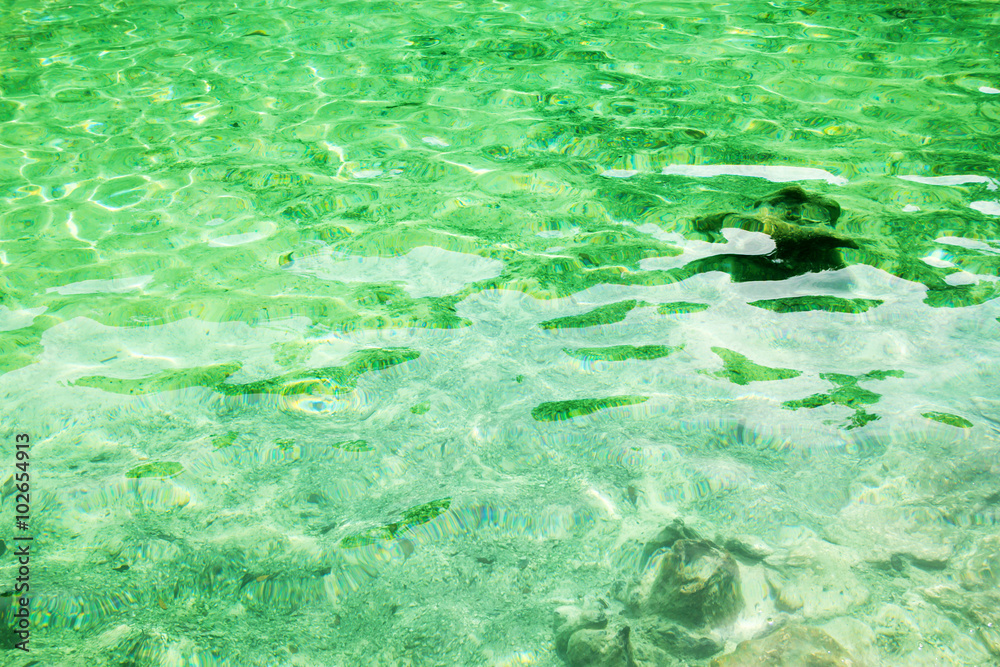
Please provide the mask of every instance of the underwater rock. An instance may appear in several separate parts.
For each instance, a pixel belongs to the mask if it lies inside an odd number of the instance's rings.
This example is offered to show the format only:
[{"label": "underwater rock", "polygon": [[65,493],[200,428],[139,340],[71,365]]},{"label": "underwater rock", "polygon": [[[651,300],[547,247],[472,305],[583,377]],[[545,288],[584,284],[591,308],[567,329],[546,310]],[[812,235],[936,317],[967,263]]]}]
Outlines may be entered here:
[{"label": "underwater rock", "polygon": [[856,618],[850,617],[840,617],[823,624],[820,629],[827,633],[861,664],[877,664],[881,662],[876,644],[877,635],[871,625]]},{"label": "underwater rock", "polygon": [[734,652],[720,657],[712,661],[712,667],[743,667],[747,665],[766,665],[770,667],[801,667],[805,665],[812,667],[860,667],[862,663],[857,660],[842,646],[828,634],[820,629],[796,624],[790,624],[765,637],[740,643]]},{"label": "underwater rock", "polygon": [[799,611],[805,604],[799,592],[787,586],[783,585],[783,580],[772,577],[766,577],[773,594],[775,608],[780,611],[791,613]]},{"label": "underwater rock", "polygon": [[995,623],[990,626],[982,626],[977,629],[977,634],[989,651],[994,655],[1000,657],[1000,631]]},{"label": "underwater rock", "polygon": [[645,544],[641,564],[646,570],[633,582],[624,596],[628,612],[608,616],[608,605],[602,600],[585,602],[583,606],[565,606],[557,609],[554,625],[556,651],[573,667],[651,667],[675,663],[679,660],[704,660],[722,651],[725,644],[708,628],[734,618],[744,604],[739,583],[739,570],[732,556],[712,542],[702,539],[678,518]]},{"label": "underwater rock", "polygon": [[730,211],[694,219],[692,223],[695,230],[715,240],[723,228],[735,228],[767,234],[775,242],[775,249],[767,255],[717,255],[693,262],[690,266],[699,272],[718,270],[729,272],[735,282],[758,280],[779,280],[804,273],[843,268],[844,264],[837,250],[841,248],[855,249],[859,247],[855,241],[831,229],[840,215],[840,206],[833,200],[807,192],[798,186],[790,186],[779,190],[754,203],[752,211],[742,213]]},{"label": "underwater rock", "polygon": [[954,585],[944,584],[921,590],[922,596],[943,610],[959,613],[974,624],[979,638],[990,653],[1000,657],[1000,591],[987,589],[973,592]]},{"label": "underwater rock", "polygon": [[564,656],[567,652],[569,641],[572,635],[582,630],[604,630],[608,624],[608,619],[603,610],[591,607],[583,608],[571,605],[556,608],[553,626],[555,634],[555,641],[557,653]]},{"label": "underwater rock", "polygon": [[667,552],[655,560],[630,592],[628,603],[633,611],[642,614],[654,614],[676,621],[685,626],[694,628],[724,623],[733,619],[743,606],[738,565],[731,555],[710,541],[694,539],[677,539]]},{"label": "underwater rock", "polygon": [[662,665],[675,664],[679,660],[699,660],[706,659],[720,652],[725,647],[719,639],[694,633],[678,626],[650,617],[630,619],[624,624],[620,618],[618,623],[604,628],[580,629],[570,635],[561,654],[571,667],[656,667]]},{"label": "underwater rock", "polygon": [[589,599],[581,606],[566,606],[556,609],[554,627],[556,652],[574,667],[657,667],[687,660],[704,660],[724,650],[724,642],[711,631],[711,626],[730,621],[738,614],[744,603],[740,588],[739,569],[732,556],[713,542],[702,539],[678,518],[645,544],[642,559],[643,572],[625,592],[626,612],[610,615],[606,601]]},{"label": "underwater rock", "polygon": [[675,542],[681,539],[699,539],[699,535],[692,529],[684,525],[683,521],[677,518],[669,525],[661,530],[655,537],[645,544],[640,564],[640,568],[645,567],[652,555],[658,551],[672,547]]},{"label": "underwater rock", "polygon": [[693,633],[683,627],[666,622],[661,619],[651,619],[641,629],[641,639],[664,652],[668,655],[676,658],[700,660],[709,658],[723,650],[724,644],[718,639],[714,637]]},{"label": "underwater rock", "polygon": [[922,596],[943,610],[956,612],[976,625],[976,634],[986,648],[995,656],[1000,656],[1000,570],[1000,536],[990,535],[979,541],[968,555],[956,564],[960,586],[952,584],[943,584],[921,590]]},{"label": "underwater rock", "polygon": [[962,587],[968,590],[975,590],[995,588],[1000,584],[1000,536],[992,535],[984,538],[977,543],[974,549],[958,564],[959,578]]},{"label": "underwater rock", "polygon": [[570,637],[567,649],[567,662],[573,667],[638,667],[633,656],[630,637],[631,631],[629,626],[624,626],[616,632],[605,630],[582,630],[575,633]]},{"label": "underwater rock", "polygon": [[740,535],[728,538],[723,542],[723,546],[732,554],[746,560],[755,562],[763,560],[773,554],[775,551],[761,540],[753,536]]},{"label": "underwater rock", "polygon": [[785,550],[767,558],[768,569],[766,578],[778,608],[785,611],[794,611],[807,619],[827,618],[844,615],[849,609],[866,601],[870,594],[851,569],[861,560],[853,550],[838,546],[817,538],[808,531],[804,531]]},{"label": "underwater rock", "polygon": [[[774,249],[764,254],[742,254],[738,251],[704,257],[686,264],[680,273],[681,278],[698,273],[717,271],[728,273],[734,282],[781,280],[804,274],[844,268],[847,263],[864,263],[908,281],[921,283],[928,288],[924,303],[932,307],[964,307],[982,303],[1000,296],[1000,282],[979,279],[965,271],[964,279],[971,282],[955,283],[957,267],[949,262],[942,266],[928,264],[923,258],[938,248],[937,242],[922,230],[933,228],[933,223],[913,220],[912,214],[884,217],[878,225],[883,231],[881,236],[863,237],[834,229],[841,215],[840,205],[832,199],[790,185],[760,199],[740,210],[730,210],[692,219],[691,226],[698,238],[714,243],[725,242],[723,230],[727,228],[767,234],[774,243]],[[836,312],[862,312],[879,304],[877,300],[793,299],[769,304],[760,301],[753,305],[779,311],[828,310]],[[959,259],[973,258],[978,263],[983,261],[977,250]]]},{"label": "underwater rock", "polygon": [[754,203],[753,207],[758,214],[769,214],[784,220],[793,221],[802,225],[814,225],[819,224],[834,225],[841,214],[841,207],[836,201],[821,195],[808,193],[798,185],[792,185],[781,189]]},{"label": "underwater rock", "polygon": [[945,544],[932,544],[930,545],[918,545],[911,548],[899,551],[893,555],[910,562],[914,566],[924,570],[942,570],[947,567],[951,554],[951,548]]},{"label": "underwater rock", "polygon": [[[865,473],[858,476],[850,486],[850,500],[842,508],[835,519],[824,527],[824,537],[831,542],[851,548],[872,567],[895,576],[911,566],[926,571],[942,570],[952,561],[955,537],[948,528],[947,507],[952,497],[935,477],[942,476],[961,478],[950,465],[941,465],[937,471],[931,471],[909,452],[892,450],[887,454],[872,458]],[[928,497],[926,489],[934,489],[934,495]],[[974,501],[970,497],[966,506]]]},{"label": "underwater rock", "polygon": [[909,654],[918,649],[921,639],[921,631],[916,620],[908,613],[907,609],[894,604],[884,604],[872,619],[877,644],[884,655],[899,656]]}]

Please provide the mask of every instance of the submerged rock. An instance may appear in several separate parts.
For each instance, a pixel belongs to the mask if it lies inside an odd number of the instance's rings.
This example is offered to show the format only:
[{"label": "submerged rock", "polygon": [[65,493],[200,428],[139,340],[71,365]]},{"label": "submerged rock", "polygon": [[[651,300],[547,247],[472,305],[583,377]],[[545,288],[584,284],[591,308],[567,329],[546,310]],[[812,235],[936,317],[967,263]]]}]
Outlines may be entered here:
[{"label": "submerged rock", "polygon": [[877,664],[882,661],[876,648],[876,634],[873,628],[867,623],[854,617],[839,617],[821,625],[820,629],[827,633],[838,643],[860,664]]},{"label": "submerged rock", "polygon": [[569,641],[567,652],[567,662],[574,667],[638,667],[634,658],[630,638],[631,632],[629,626],[624,626],[617,631],[597,630],[582,630],[573,634]]},{"label": "submerged rock", "polygon": [[707,659],[723,650],[724,644],[716,637],[694,633],[680,626],[657,619],[651,619],[642,629],[640,637],[654,647],[661,650],[670,656],[685,659]]},{"label": "submerged rock", "polygon": [[561,655],[566,655],[570,638],[579,631],[586,630],[604,630],[608,625],[608,619],[603,610],[595,608],[583,608],[571,605],[556,608],[554,623],[555,641],[557,653]]},{"label": "submerged rock", "polygon": [[843,268],[844,264],[837,250],[841,248],[857,249],[858,245],[854,240],[831,229],[840,216],[840,206],[835,201],[819,195],[808,193],[799,186],[790,186],[779,190],[754,203],[751,212],[725,212],[695,219],[692,224],[697,231],[716,241],[723,228],[734,228],[767,234],[775,242],[775,249],[766,255],[718,255],[695,262],[697,271],[720,270],[730,273],[735,282],[758,280],[779,280],[804,273]]},{"label": "submerged rock", "polygon": [[697,633],[653,617],[648,616],[635,619],[618,618],[616,622],[606,627],[580,628],[564,638],[557,634],[557,650],[571,667],[656,667],[686,660],[704,660],[720,652],[724,645],[718,638]]},{"label": "submerged rock", "polygon": [[959,613],[975,626],[976,634],[987,650],[995,656],[1000,657],[1000,591],[988,587],[983,590],[970,590],[957,586],[944,584],[927,588],[921,591],[922,596],[943,610]]},{"label": "submerged rock", "polygon": [[671,524],[662,529],[655,537],[645,544],[640,564],[640,567],[645,567],[651,556],[658,551],[672,547],[675,542],[681,539],[698,539],[699,535],[692,529],[684,525],[683,521],[679,518],[674,520]]},{"label": "submerged rock", "polygon": [[996,589],[1000,582],[1000,536],[992,535],[984,538],[978,542],[968,555],[966,555],[958,565],[960,583],[966,590]]},{"label": "submerged rock", "polygon": [[861,667],[862,663],[857,660],[842,646],[827,633],[817,628],[790,624],[765,637],[740,643],[734,652],[720,657],[712,661],[712,667],[743,667],[747,665],[758,665],[772,667]]},{"label": "submerged rock", "polygon": [[743,559],[754,562],[763,560],[773,554],[774,550],[761,540],[753,536],[743,535],[728,538],[723,543],[724,547],[732,554]]},{"label": "submerged rock", "polygon": [[657,667],[690,660],[705,660],[722,651],[725,643],[713,633],[712,626],[731,621],[743,606],[738,567],[732,556],[713,542],[701,538],[677,518],[646,543],[642,557],[643,573],[632,583],[623,597],[626,604],[626,613],[610,614],[604,600],[586,602],[581,606],[564,606],[556,610],[554,628],[556,652],[572,667]]},{"label": "submerged rock", "polygon": [[665,554],[656,559],[630,592],[628,603],[633,612],[640,614],[652,614],[675,621],[687,627],[695,628],[728,622],[736,616],[743,605],[738,566],[730,554],[710,541],[693,539],[677,539]]},{"label": "submerged rock", "polygon": [[793,535],[783,544],[785,548],[766,560],[768,567],[766,579],[778,610],[797,613],[804,619],[826,619],[844,615],[852,608],[868,600],[869,593],[853,572],[853,567],[861,560],[854,551],[830,543],[817,537],[810,531],[802,530],[800,534]]},{"label": "submerged rock", "polygon": [[754,203],[754,209],[760,214],[769,214],[802,225],[834,225],[841,214],[841,207],[836,201],[821,195],[808,193],[798,185],[792,185],[779,190]]}]

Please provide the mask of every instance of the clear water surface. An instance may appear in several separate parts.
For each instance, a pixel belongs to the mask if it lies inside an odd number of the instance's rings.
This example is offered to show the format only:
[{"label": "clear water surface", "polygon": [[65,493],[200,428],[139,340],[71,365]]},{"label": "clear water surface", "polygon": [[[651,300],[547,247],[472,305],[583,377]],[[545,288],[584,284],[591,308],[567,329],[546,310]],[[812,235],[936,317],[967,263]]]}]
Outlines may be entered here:
[{"label": "clear water surface", "polygon": [[[717,646],[701,658],[659,657],[660,664],[750,664],[776,635],[839,665],[987,665],[1000,661],[1000,391],[1000,172],[1000,7],[994,2],[443,2],[7,0],[0,9],[0,391],[4,411],[2,605],[9,618],[16,572],[15,433],[31,434],[31,654],[4,629],[2,665],[564,665],[553,624],[556,608],[600,606],[611,629],[632,622],[622,595],[641,574],[653,536],[676,519],[739,565],[739,614],[699,631]],[[635,655],[595,654],[589,664],[652,664]]]}]

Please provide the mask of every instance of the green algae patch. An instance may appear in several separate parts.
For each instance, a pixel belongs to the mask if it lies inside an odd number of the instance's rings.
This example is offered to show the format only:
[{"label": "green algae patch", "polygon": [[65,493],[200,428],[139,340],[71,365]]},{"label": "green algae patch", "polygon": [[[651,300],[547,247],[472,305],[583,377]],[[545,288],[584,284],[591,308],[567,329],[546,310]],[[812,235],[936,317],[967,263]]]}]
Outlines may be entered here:
[{"label": "green algae patch", "polygon": [[536,421],[562,421],[594,413],[605,409],[637,404],[647,401],[649,397],[639,396],[616,396],[612,397],[584,399],[579,399],[564,401],[546,402],[539,405],[532,410],[531,415]]},{"label": "green algae patch", "polygon": [[172,371],[165,371],[145,378],[135,379],[124,379],[99,376],[88,376],[77,379],[72,385],[99,389],[107,392],[128,395],[138,395],[183,389],[198,386],[215,388],[243,367],[239,362],[230,363]]},{"label": "green algae patch", "polygon": [[830,296],[802,296],[749,302],[748,305],[781,313],[816,311],[836,312],[854,314],[862,313],[882,304],[883,300],[871,299],[848,299]]},{"label": "green algae patch", "polygon": [[151,462],[134,467],[125,473],[125,477],[129,479],[165,479],[173,477],[177,475],[183,470],[183,466],[177,462]]},{"label": "green algae patch", "polygon": [[957,415],[948,413],[934,412],[921,413],[925,418],[958,428],[972,428],[973,424],[969,421]]},{"label": "green algae patch", "polygon": [[813,395],[804,398],[784,402],[782,406],[789,409],[812,409],[830,404],[840,405],[852,409],[854,412],[842,426],[848,430],[861,427],[881,417],[867,412],[865,408],[880,401],[881,395],[859,386],[859,382],[869,380],[883,380],[890,377],[900,378],[904,377],[904,372],[897,370],[874,370],[859,376],[853,376],[836,373],[821,373],[819,377],[836,386],[827,393]]},{"label": "green algae patch", "polygon": [[978,305],[1000,297],[1000,284],[993,282],[984,281],[969,285],[944,285],[928,280],[921,281],[929,286],[924,303],[932,307],[939,307],[962,308]]},{"label": "green algae patch", "polygon": [[361,452],[374,451],[373,447],[369,445],[367,440],[357,440],[343,441],[332,444],[332,447],[343,451],[354,452]]},{"label": "green algae patch", "polygon": [[848,430],[864,426],[873,421],[875,421],[881,418],[879,415],[872,414],[858,408],[850,417],[845,427]]},{"label": "green algae patch", "polygon": [[[59,321],[50,315],[44,314],[34,315],[31,325],[22,328],[0,332],[0,375],[37,362],[39,356],[43,350],[41,339],[45,331]],[[10,306],[9,278],[5,278],[6,284],[0,279],[0,302]]]},{"label": "green algae patch", "polygon": [[358,377],[366,372],[382,370],[420,357],[420,352],[403,348],[374,348],[352,352],[342,366],[321,368],[289,373],[275,377],[248,383],[231,384],[224,381],[243,367],[237,362],[161,373],[142,379],[125,379],[91,376],[80,378],[73,385],[95,388],[114,393],[135,395],[182,389],[195,386],[203,386],[226,395],[249,395],[272,394],[292,395],[303,394],[333,394],[349,392],[355,387]]},{"label": "green algae patch", "polygon": [[212,443],[216,449],[222,449],[233,445],[238,436],[238,433],[234,431],[230,431],[224,435],[213,438]]},{"label": "green algae patch", "polygon": [[374,544],[380,541],[392,540],[396,534],[387,527],[378,527],[356,534],[345,537],[341,540],[340,545],[343,548],[354,548]]},{"label": "green algae patch", "polygon": [[539,326],[544,329],[582,328],[610,324],[623,321],[629,312],[638,305],[638,300],[629,300],[602,306],[580,315],[558,318],[541,322]]},{"label": "green algae patch", "polygon": [[746,385],[751,382],[780,380],[794,378],[801,375],[801,371],[791,369],[766,367],[753,362],[743,355],[728,349],[719,347],[711,347],[712,351],[723,359],[724,365],[723,369],[715,373],[716,376],[728,378],[732,382],[739,385]]},{"label": "green algae patch", "polygon": [[422,402],[415,405],[410,408],[410,412],[416,415],[422,415],[430,410],[430,402]]},{"label": "green algae patch", "polygon": [[664,315],[689,314],[703,311],[709,308],[708,304],[702,303],[681,301],[661,304],[657,309],[658,313]]},{"label": "green algae patch", "polygon": [[451,502],[451,498],[444,498],[409,508],[403,512],[401,520],[344,537],[339,544],[344,548],[352,548],[374,544],[380,541],[389,540],[410,529],[428,522],[435,518],[449,509]]},{"label": "green algae patch", "polygon": [[357,351],[348,356],[345,364],[341,366],[320,368],[286,374],[272,378],[244,384],[229,384],[221,383],[213,388],[218,392],[229,395],[281,394],[286,395],[311,394],[330,394],[347,393],[356,386],[357,378],[363,373],[385,369],[418,358],[421,354],[416,351],[403,348],[388,349],[374,348]]},{"label": "green algae patch", "polygon": [[[547,215],[540,219],[531,211],[516,215],[517,219],[529,221],[522,229],[529,233],[527,238],[517,236],[517,220],[505,216],[489,228],[481,226],[481,219],[476,229],[454,230],[459,233],[496,238],[498,228],[503,230],[503,244],[518,246],[517,250],[494,242],[493,247],[480,250],[477,254],[502,261],[505,267],[498,277],[475,283],[474,291],[495,288],[521,291],[539,298],[558,298],[572,295],[597,285],[658,285],[676,282],[676,278],[666,271],[645,271],[640,267],[643,259],[679,256],[682,251],[675,246],[661,242],[645,234],[614,224],[600,230],[611,215],[599,202],[580,202],[581,214],[570,223],[563,215]],[[566,232],[576,225],[587,230],[562,236],[559,249],[548,249],[552,239],[531,238],[537,233],[551,231]]]},{"label": "green algae patch", "polygon": [[905,375],[903,371],[897,370],[887,370],[889,371],[874,370],[862,375],[859,379],[863,380],[868,379],[883,380],[890,377],[899,378],[903,378]]},{"label": "green algae patch", "polygon": [[451,498],[445,498],[439,500],[433,501],[410,508],[403,513],[402,529],[406,529],[414,527],[430,521],[446,511],[450,506]]},{"label": "green algae patch", "polygon": [[614,361],[637,360],[652,360],[666,356],[683,348],[676,347],[657,345],[638,346],[620,345],[616,346],[572,349],[564,348],[564,352],[571,356],[589,361]]},{"label": "green algae patch", "polygon": [[567,250],[577,257],[580,263],[585,269],[604,268],[617,266],[633,270],[638,269],[642,260],[652,258],[680,256],[682,249],[647,237],[639,238],[631,238],[617,229],[586,234],[577,234],[573,240],[576,246]]}]

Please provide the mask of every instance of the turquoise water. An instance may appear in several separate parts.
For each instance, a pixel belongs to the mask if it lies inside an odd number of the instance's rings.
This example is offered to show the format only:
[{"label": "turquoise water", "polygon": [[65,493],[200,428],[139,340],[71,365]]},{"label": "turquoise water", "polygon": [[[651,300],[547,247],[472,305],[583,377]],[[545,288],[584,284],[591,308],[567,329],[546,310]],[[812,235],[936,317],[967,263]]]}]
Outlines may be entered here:
[{"label": "turquoise water", "polygon": [[[10,629],[0,630],[0,665],[591,665],[758,664],[766,653],[788,665],[993,665],[1000,659],[1000,398],[1000,192],[1000,8],[996,3],[692,2],[13,2],[0,7],[0,399],[5,411],[0,608],[14,624],[18,537],[31,536],[29,654]],[[30,435],[30,513],[19,529],[16,441],[17,433]]]}]

